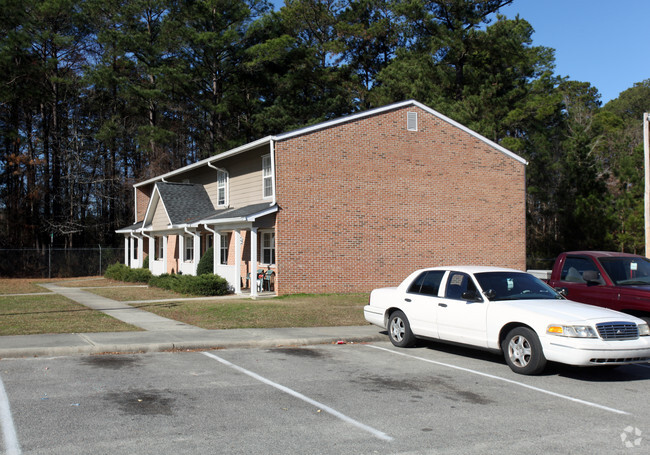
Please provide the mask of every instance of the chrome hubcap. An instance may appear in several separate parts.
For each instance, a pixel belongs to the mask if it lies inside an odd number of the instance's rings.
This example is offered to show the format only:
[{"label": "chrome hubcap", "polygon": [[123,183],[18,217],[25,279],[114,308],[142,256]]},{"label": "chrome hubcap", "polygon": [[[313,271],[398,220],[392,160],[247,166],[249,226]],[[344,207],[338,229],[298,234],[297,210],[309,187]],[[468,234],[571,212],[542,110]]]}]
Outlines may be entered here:
[{"label": "chrome hubcap", "polygon": [[511,339],[509,343],[508,350],[509,357],[514,364],[519,367],[524,367],[530,362],[532,351],[530,344],[526,338],[522,336],[518,335]]},{"label": "chrome hubcap", "polygon": [[395,318],[391,320],[390,332],[393,339],[399,342],[403,339],[405,332],[404,325],[403,321],[399,318]]}]

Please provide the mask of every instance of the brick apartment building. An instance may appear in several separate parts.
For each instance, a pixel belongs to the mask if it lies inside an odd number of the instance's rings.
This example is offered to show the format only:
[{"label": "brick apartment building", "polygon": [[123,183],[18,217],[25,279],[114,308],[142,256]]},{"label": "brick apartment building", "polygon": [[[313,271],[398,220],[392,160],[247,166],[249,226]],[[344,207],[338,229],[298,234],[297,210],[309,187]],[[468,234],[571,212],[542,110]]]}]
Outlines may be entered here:
[{"label": "brick apartment building", "polygon": [[270,136],[135,185],[136,198],[135,209],[136,224],[119,230],[125,237],[125,262],[139,268],[147,254],[152,273],[196,273],[197,262],[208,247],[214,246],[214,272],[226,278],[236,294],[249,287],[253,296],[257,295],[256,276],[259,269],[266,273],[264,284],[278,294],[341,292],[365,292],[379,286],[395,285],[416,268],[448,264],[497,265],[525,269],[525,160],[513,153],[416,101],[405,101],[275,136]]}]

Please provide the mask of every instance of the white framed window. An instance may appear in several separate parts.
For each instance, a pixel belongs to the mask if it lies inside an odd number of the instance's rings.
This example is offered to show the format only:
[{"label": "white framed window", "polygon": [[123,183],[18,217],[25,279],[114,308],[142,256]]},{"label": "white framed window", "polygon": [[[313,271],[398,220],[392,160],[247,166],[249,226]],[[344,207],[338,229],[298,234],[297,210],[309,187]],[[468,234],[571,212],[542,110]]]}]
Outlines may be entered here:
[{"label": "white framed window", "polygon": [[228,172],[221,170],[217,170],[217,206],[224,206],[228,205]]},{"label": "white framed window", "polygon": [[193,261],[194,257],[194,246],[193,237],[191,236],[185,236],[183,237],[184,241],[184,259],[186,262],[189,261]]},{"label": "white framed window", "polygon": [[275,232],[263,232],[262,235],[261,249],[262,263],[269,265],[275,265]]},{"label": "white framed window", "polygon": [[138,252],[139,248],[138,247],[138,243],[139,239],[135,238],[133,240],[133,255],[134,259],[138,260]]},{"label": "white framed window", "polygon": [[268,198],[272,197],[274,192],[273,183],[272,166],[271,159],[270,155],[264,155],[262,158],[262,165],[263,187],[263,197]]},{"label": "white framed window", "polygon": [[230,234],[226,233],[227,234],[220,234],[220,258],[219,263],[222,265],[228,265],[228,255],[230,239]]},{"label": "white framed window", "polygon": [[163,237],[157,236],[155,237],[154,238],[154,243],[155,255],[154,260],[162,260],[164,257],[164,248]]}]

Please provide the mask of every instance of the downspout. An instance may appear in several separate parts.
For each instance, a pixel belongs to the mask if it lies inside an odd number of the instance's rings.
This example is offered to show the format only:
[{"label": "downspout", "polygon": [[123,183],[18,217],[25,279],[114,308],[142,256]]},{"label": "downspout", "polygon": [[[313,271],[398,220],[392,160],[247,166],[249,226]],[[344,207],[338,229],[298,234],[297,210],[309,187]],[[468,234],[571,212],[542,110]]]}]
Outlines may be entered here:
[{"label": "downspout", "polygon": [[272,172],[273,186],[273,197],[271,206],[277,205],[276,204],[276,185],[275,162],[275,144],[272,138],[270,141],[270,155]]},{"label": "downspout", "polygon": [[[141,231],[141,234],[149,239],[149,250],[148,254],[149,258],[149,270],[151,271],[153,266],[153,262],[155,259],[155,251],[153,255],[151,250],[155,250],[155,239],[151,236],[150,236],[143,231]],[[144,262],[144,257],[143,260]]]},{"label": "downspout", "polygon": [[[194,267],[194,274],[196,275],[198,267],[198,263],[197,256],[200,260],[200,247],[198,252],[197,250],[196,245],[196,242],[194,242],[195,237],[199,237],[198,234],[190,232],[185,225],[184,229],[184,232],[192,236],[193,246],[194,255],[193,260],[194,264],[193,269]],[[178,252],[181,257],[185,253],[183,252]],[[186,249],[186,247],[184,243],[183,244],[184,249]],[[199,244],[200,246],[200,241]]]},{"label": "downspout", "polygon": [[[130,263],[132,262],[131,259],[133,259],[133,252],[138,250],[135,248],[129,248],[131,249],[130,256]],[[137,240],[141,240],[141,239],[134,235],[133,232],[130,232],[130,237],[135,239]],[[138,258],[138,261],[142,259],[140,258]]]}]

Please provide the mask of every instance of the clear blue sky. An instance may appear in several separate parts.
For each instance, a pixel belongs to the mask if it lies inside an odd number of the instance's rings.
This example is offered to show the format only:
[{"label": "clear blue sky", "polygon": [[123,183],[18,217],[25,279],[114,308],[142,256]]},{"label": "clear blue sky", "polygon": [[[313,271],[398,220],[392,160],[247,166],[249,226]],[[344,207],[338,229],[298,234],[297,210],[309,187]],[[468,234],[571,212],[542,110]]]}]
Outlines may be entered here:
[{"label": "clear blue sky", "polygon": [[[567,76],[572,80],[592,83],[601,93],[603,104],[618,97],[619,93],[636,84],[650,78],[650,0],[515,0],[511,5],[502,9],[501,13],[512,19],[518,14],[534,27],[533,45],[555,48],[555,75]],[[284,0],[271,0],[277,10],[284,4]]]},{"label": "clear blue sky", "polygon": [[589,82],[598,89],[602,96],[603,104],[618,97],[620,93],[636,83],[650,78],[650,0],[515,0],[513,4],[500,11],[509,18],[513,18],[518,14],[529,22],[535,30],[532,44],[555,48],[556,74],[578,81]]}]

